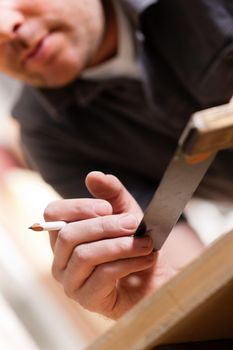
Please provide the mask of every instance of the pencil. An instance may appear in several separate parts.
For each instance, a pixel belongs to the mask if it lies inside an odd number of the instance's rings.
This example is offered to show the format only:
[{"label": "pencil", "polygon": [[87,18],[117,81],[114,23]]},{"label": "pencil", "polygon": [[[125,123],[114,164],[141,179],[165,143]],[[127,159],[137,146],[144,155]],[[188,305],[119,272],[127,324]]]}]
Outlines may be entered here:
[{"label": "pencil", "polygon": [[61,230],[67,223],[64,221],[55,221],[53,222],[49,222],[35,223],[31,226],[28,228],[34,231],[50,231]]}]

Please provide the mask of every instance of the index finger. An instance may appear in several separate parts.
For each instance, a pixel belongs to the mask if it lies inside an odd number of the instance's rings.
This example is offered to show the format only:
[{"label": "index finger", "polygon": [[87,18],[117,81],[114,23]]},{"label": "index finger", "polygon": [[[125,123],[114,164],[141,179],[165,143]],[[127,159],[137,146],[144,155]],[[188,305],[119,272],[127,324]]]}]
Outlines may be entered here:
[{"label": "index finger", "polygon": [[[93,218],[100,216],[111,215],[112,213],[112,208],[109,202],[101,199],[83,198],[81,199],[74,199],[60,200],[50,203],[46,208],[44,212],[44,217],[45,221],[62,221],[71,222],[83,220]],[[57,239],[58,231],[50,231],[49,233],[50,239],[50,243],[53,250]]]},{"label": "index finger", "polygon": [[101,199],[83,198],[81,199],[68,199],[60,200],[52,202],[45,208],[44,213],[44,217],[45,221],[63,221],[70,222],[92,218],[105,215],[112,215],[112,209],[111,204],[107,201]]}]

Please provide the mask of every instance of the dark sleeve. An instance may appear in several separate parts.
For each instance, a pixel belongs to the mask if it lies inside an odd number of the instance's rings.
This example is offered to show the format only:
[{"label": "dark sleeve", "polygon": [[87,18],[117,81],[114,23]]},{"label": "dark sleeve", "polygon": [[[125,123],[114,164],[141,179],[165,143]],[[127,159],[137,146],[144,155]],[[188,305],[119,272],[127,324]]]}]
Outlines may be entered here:
[{"label": "dark sleeve", "polygon": [[185,89],[200,106],[204,108],[215,105],[225,103],[229,100],[233,93],[233,0],[197,0],[193,1],[181,0],[161,0],[155,4],[148,7],[140,16],[140,25],[145,38],[145,43],[148,50],[156,55],[161,55],[173,73]]},{"label": "dark sleeve", "polygon": [[12,111],[13,117],[19,122],[21,130],[21,140],[24,153],[29,166],[40,174],[45,181],[50,185],[64,198],[85,197],[91,197],[85,186],[85,177],[88,171],[87,165],[77,158],[77,153],[74,155],[71,148],[65,143],[65,129],[61,121],[56,121],[53,115],[53,111],[49,110],[48,106],[44,106],[37,93],[32,89],[26,87]]}]

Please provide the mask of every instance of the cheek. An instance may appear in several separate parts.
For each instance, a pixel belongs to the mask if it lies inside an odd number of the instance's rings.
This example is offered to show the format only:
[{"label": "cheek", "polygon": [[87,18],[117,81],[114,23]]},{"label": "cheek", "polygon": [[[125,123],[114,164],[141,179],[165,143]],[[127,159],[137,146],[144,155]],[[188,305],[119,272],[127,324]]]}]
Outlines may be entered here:
[{"label": "cheek", "polygon": [[16,57],[15,59],[13,58],[11,59],[10,57],[12,56],[8,53],[10,53],[9,47],[7,47],[4,45],[0,45],[0,71],[7,73],[12,70],[16,68],[14,68],[16,65]]},{"label": "cheek", "polygon": [[57,73],[60,78],[61,80],[61,78],[67,82],[76,78],[79,77],[80,73],[83,69],[86,63],[84,58],[81,53],[79,53],[71,47],[71,48],[67,49],[63,54],[58,55],[57,59],[56,60],[51,67],[51,72],[54,72],[53,77],[55,77]]},{"label": "cheek", "polygon": [[63,40],[61,40],[61,44],[60,49],[57,54],[54,64],[62,68],[65,67],[69,70],[75,69],[79,72],[84,69],[92,58],[97,46],[96,42],[91,35],[82,28],[77,32],[67,36],[63,35]]},{"label": "cheek", "polygon": [[77,53],[72,48],[68,48],[54,58],[51,63],[38,70],[38,75],[43,79],[43,83],[48,87],[56,87],[64,85],[74,80],[79,77],[81,71],[82,71],[84,63],[82,59],[78,57]]},{"label": "cheek", "polygon": [[0,64],[2,64],[5,60],[6,62],[6,52],[7,54],[6,44],[1,43],[0,46]]},{"label": "cheek", "polygon": [[27,16],[31,16],[44,14],[48,11],[49,5],[47,4],[54,1],[54,0],[50,0],[49,2],[46,0],[13,0],[14,4],[14,8],[19,11],[23,13],[27,18]]},{"label": "cheek", "polygon": [[20,62],[20,56],[12,46],[11,44],[7,45],[7,44],[3,46],[5,47],[0,48],[0,71],[5,71],[3,72],[11,75],[15,75],[19,73],[20,71],[24,70]]}]

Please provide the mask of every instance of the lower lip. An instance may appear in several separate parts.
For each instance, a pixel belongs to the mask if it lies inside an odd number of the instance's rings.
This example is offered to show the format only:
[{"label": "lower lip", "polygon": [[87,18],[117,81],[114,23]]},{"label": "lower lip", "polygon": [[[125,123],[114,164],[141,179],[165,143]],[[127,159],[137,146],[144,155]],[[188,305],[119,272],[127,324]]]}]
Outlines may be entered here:
[{"label": "lower lip", "polygon": [[33,55],[28,57],[25,61],[25,65],[27,66],[36,65],[41,65],[47,62],[48,62],[51,57],[54,50],[54,45],[52,45],[53,34],[49,34],[43,39],[42,40],[37,50],[35,51]]}]

